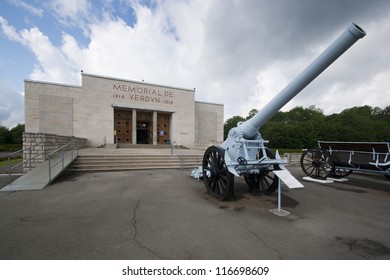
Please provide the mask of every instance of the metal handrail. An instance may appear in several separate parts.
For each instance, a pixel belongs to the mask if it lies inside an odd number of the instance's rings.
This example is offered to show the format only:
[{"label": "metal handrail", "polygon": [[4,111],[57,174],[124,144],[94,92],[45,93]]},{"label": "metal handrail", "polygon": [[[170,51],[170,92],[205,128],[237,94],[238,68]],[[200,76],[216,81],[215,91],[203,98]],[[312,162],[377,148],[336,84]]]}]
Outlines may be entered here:
[{"label": "metal handrail", "polygon": [[[69,149],[66,149],[67,147],[72,145],[78,140],[76,139],[54,151],[48,155],[48,163],[49,179],[49,183],[51,183],[55,178],[56,177],[52,178],[52,169],[60,163],[62,163],[62,170],[67,167],[64,163],[65,158],[67,158],[70,154],[71,156],[71,161],[72,163],[73,159],[78,157],[78,147],[76,144],[75,147],[71,148],[67,154],[64,154],[64,151]],[[61,153],[61,158],[56,162],[52,165],[51,161],[53,156],[57,155],[60,151]],[[74,151],[77,155],[74,157]]]},{"label": "metal handrail", "polygon": [[[11,181],[11,179],[12,171],[21,165],[22,165],[27,162],[29,162],[29,169],[30,171],[32,167],[31,163],[32,159],[34,159],[42,154],[46,153],[44,149],[42,153],[39,153],[32,157],[31,155],[32,153],[32,148],[42,144],[42,142],[40,142],[36,144],[19,150],[11,153],[7,155],[8,161],[8,178],[10,183]],[[24,160],[21,162],[11,167],[11,157],[16,154],[22,153],[22,156],[25,150],[29,150],[29,157]]]},{"label": "metal handrail", "polygon": [[47,156],[48,158],[62,150],[66,149],[64,148],[72,144],[78,140],[76,139],[75,139],[73,140],[67,144],[66,144],[63,146],[52,152]]},{"label": "metal handrail", "polygon": [[184,165],[184,155],[183,155],[179,146],[176,141],[171,141],[171,153],[172,155],[176,154],[179,158],[180,162],[180,169],[183,169]]}]

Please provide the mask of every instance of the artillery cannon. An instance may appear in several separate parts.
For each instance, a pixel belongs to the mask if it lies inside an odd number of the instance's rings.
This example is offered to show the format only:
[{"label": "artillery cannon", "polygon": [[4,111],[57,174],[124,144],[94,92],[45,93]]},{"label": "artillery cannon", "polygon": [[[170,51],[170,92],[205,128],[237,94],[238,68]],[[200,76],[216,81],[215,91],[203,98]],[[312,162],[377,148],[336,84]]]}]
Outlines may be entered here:
[{"label": "artillery cannon", "polygon": [[352,23],[333,43],[308,66],[261,110],[257,114],[247,121],[238,123],[238,125],[230,130],[227,138],[220,147],[210,146],[204,153],[202,164],[202,171],[204,180],[207,190],[220,200],[226,200],[231,198],[234,193],[234,176],[244,176],[246,182],[251,192],[258,191],[268,195],[273,193],[278,187],[279,179],[273,172],[275,170],[284,169],[285,161],[281,159],[278,152],[274,153],[264,145],[269,142],[263,139],[259,131],[260,127],[312,81],[349,48],[359,39],[365,36],[366,32],[356,24]]}]

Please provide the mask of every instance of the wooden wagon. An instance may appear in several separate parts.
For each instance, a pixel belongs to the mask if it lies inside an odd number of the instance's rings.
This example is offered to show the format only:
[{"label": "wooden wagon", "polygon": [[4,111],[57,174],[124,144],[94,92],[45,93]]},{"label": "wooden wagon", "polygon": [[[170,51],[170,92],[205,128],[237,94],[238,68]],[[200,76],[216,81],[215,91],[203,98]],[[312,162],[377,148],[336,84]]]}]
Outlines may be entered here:
[{"label": "wooden wagon", "polygon": [[300,162],[302,170],[310,177],[315,178],[325,179],[328,177],[339,178],[347,176],[354,171],[373,173],[384,174],[390,181],[390,142],[344,142],[318,141],[318,148],[309,149],[303,152]]}]

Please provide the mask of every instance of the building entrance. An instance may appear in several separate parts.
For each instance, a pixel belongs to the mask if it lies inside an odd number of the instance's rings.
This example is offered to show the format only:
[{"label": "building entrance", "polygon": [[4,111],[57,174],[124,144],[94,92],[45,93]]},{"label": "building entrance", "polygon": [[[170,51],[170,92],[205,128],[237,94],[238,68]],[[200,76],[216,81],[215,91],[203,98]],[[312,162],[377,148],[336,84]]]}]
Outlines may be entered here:
[{"label": "building entrance", "polygon": [[136,126],[137,135],[136,140],[137,138],[137,144],[153,144],[153,127],[152,112],[138,111],[137,112],[137,128]]},{"label": "building entrance", "polygon": [[130,110],[123,110],[115,109],[114,114],[114,128],[115,132],[114,139],[114,143],[126,143],[131,144],[132,142],[132,111]]},{"label": "building entrance", "polygon": [[137,122],[137,144],[150,144],[149,140],[150,138],[150,134],[149,132],[150,126],[149,122]]},{"label": "building entrance", "polygon": [[162,112],[162,113],[154,111],[144,111],[133,109],[114,108],[114,143],[137,144],[151,144],[155,145],[160,144],[170,144],[170,124],[171,114]]}]

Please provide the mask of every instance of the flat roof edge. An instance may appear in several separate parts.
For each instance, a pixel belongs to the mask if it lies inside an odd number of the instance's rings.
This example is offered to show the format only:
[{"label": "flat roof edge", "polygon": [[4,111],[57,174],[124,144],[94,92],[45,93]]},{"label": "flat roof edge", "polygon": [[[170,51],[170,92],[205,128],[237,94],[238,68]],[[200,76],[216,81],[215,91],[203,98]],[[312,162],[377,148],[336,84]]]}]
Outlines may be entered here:
[{"label": "flat roof edge", "polygon": [[210,102],[198,101],[195,100],[195,103],[199,103],[213,105],[224,106],[224,104]]},{"label": "flat roof edge", "polygon": [[195,92],[195,89],[191,89],[178,87],[165,85],[158,84],[145,82],[141,81],[132,80],[128,79],[119,78],[108,76],[99,75],[82,72],[81,75],[83,76],[87,76],[105,79],[116,80],[118,81],[129,82],[146,85],[153,86],[157,86],[167,88],[182,90],[187,91]]},{"label": "flat roof edge", "polygon": [[30,83],[45,84],[59,86],[71,87],[76,88],[80,88],[83,86],[75,85],[74,85],[62,83],[49,82],[43,81],[33,80],[25,79],[24,82],[26,83]]}]

